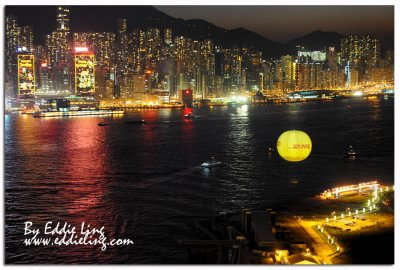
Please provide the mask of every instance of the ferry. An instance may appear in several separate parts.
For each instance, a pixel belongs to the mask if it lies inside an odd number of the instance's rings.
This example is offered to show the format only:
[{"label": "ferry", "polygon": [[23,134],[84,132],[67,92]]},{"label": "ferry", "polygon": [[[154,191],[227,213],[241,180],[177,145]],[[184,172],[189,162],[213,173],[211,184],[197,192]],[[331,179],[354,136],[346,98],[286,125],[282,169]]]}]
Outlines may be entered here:
[{"label": "ferry", "polygon": [[120,110],[83,110],[79,111],[56,111],[55,112],[51,111],[38,111],[33,114],[33,117],[39,118],[44,117],[59,117],[80,116],[101,115],[107,115],[124,114],[124,111]]},{"label": "ferry", "polygon": [[35,113],[40,112],[36,109],[24,109],[26,110],[22,110],[21,113],[22,114],[34,115]]}]

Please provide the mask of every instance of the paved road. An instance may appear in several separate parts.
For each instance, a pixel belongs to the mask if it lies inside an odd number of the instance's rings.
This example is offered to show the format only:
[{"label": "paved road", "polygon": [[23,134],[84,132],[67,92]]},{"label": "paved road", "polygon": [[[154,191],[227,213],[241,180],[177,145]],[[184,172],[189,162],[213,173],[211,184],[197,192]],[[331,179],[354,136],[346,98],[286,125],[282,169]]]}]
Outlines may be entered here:
[{"label": "paved road", "polygon": [[291,231],[293,235],[296,240],[305,242],[309,246],[313,247],[315,253],[327,264],[332,264],[332,262],[329,258],[329,255],[333,253],[332,249],[325,242],[311,227],[319,223],[315,221],[308,221],[293,219],[288,219],[284,221],[284,225]]},{"label": "paved road", "polygon": [[307,232],[308,236],[308,237],[312,238],[313,243],[312,245],[316,254],[323,259],[324,262],[328,264],[332,264],[332,262],[329,258],[329,257],[333,252],[331,248],[318,234],[312,227],[318,224],[318,222],[312,221],[305,221],[301,220],[296,222]]}]

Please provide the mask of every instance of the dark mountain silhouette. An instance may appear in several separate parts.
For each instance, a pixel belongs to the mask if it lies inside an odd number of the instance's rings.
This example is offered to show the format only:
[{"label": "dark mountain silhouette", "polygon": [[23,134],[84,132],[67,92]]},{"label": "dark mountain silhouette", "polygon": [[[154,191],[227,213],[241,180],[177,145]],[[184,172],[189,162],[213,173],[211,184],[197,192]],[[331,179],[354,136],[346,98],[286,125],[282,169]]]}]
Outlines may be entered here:
[{"label": "dark mountain silhouette", "polygon": [[336,32],[331,32],[315,31],[310,33],[292,40],[287,43],[286,46],[287,51],[291,54],[295,54],[297,50],[296,51],[296,46],[303,46],[310,50],[321,50],[329,46],[333,46],[338,49],[340,49],[340,41],[343,36]]},{"label": "dark mountain silhouette", "polygon": [[263,37],[258,34],[243,28],[238,28],[230,31],[227,31],[226,35],[221,37],[221,43],[226,46],[233,45],[246,47],[253,48],[257,49],[263,53],[263,58],[268,59],[266,58],[278,57],[282,55],[286,52],[285,46],[284,44],[272,41]]},{"label": "dark mountain silhouette", "polygon": [[[240,47],[244,46],[254,48],[263,52],[263,56],[267,58],[280,56],[284,51],[284,45],[267,39],[255,33],[242,28],[231,30],[227,30],[216,26],[204,20],[198,19],[185,20],[180,18],[174,18],[150,6],[137,6],[128,8],[120,6],[104,6],[94,14],[91,14],[91,6],[80,7],[76,12],[71,7],[71,29],[77,32],[82,32],[90,30],[94,31],[108,31],[117,32],[117,18],[126,18],[128,22],[128,30],[131,31],[137,27],[144,30],[150,27],[162,28],[172,28],[174,35],[180,35],[197,40],[212,39],[216,44],[220,44],[226,47]],[[96,24],[90,23],[99,19],[100,17],[103,22],[100,24]],[[86,25],[93,25],[89,30]],[[111,14],[119,14],[117,17]],[[106,28],[102,27],[105,23]]]}]

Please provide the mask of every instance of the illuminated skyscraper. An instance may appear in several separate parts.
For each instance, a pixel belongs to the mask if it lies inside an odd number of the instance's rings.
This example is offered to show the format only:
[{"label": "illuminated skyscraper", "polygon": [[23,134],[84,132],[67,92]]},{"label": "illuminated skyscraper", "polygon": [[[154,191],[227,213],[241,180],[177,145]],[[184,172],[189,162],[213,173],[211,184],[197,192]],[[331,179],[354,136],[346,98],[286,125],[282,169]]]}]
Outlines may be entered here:
[{"label": "illuminated skyscraper", "polygon": [[172,29],[166,28],[168,29],[164,29],[164,43],[169,44],[171,44],[173,39],[172,38]]},{"label": "illuminated skyscraper", "polygon": [[6,97],[15,97],[17,94],[16,86],[17,82],[16,70],[17,60],[17,51],[19,39],[20,28],[17,23],[17,18],[13,16],[7,16],[5,19],[5,38],[6,36],[5,45],[5,91]]},{"label": "illuminated skyscraper", "polygon": [[125,19],[118,19],[118,25],[117,46],[117,64],[117,79],[118,79],[127,75],[128,69],[128,52],[129,46],[128,42],[129,42],[127,31],[127,20]]},{"label": "illuminated skyscraper", "polygon": [[127,30],[127,20],[123,18],[119,18],[121,19],[118,19],[118,34],[121,35],[126,34]]},{"label": "illuminated skyscraper", "polygon": [[56,17],[57,23],[57,30],[46,36],[46,47],[48,51],[47,56],[48,57],[47,61],[51,67],[53,67],[60,63],[65,64],[69,60],[70,40],[69,15],[69,9],[65,7],[57,7],[57,13]]},{"label": "illuminated skyscraper", "polygon": [[288,56],[282,56],[281,59],[282,74],[281,76],[282,80],[282,84],[283,90],[289,90],[293,89],[293,76],[294,72],[293,67],[293,60],[291,56],[287,55]]},{"label": "illuminated skyscraper", "polygon": [[67,7],[63,7],[59,6],[61,7],[57,7],[57,31],[65,31],[69,32],[70,31],[69,12],[69,8]]},{"label": "illuminated skyscraper", "polygon": [[341,41],[341,54],[342,62],[345,63],[350,60],[350,64],[354,67],[359,67],[366,63],[369,66],[376,66],[380,57],[380,41],[367,35],[350,35],[345,37]]},{"label": "illuminated skyscraper", "polygon": [[19,47],[23,48],[24,47],[25,47],[27,51],[33,52],[34,50],[33,36],[33,32],[32,27],[28,26],[24,26],[20,28],[19,43]]}]

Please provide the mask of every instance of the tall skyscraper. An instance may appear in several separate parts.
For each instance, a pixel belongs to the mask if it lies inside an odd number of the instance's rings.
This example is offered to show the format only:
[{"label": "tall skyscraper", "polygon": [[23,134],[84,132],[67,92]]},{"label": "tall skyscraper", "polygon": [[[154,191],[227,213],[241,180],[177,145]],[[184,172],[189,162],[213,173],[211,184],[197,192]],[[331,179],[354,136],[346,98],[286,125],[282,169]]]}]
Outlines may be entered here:
[{"label": "tall skyscraper", "polygon": [[20,28],[17,22],[17,18],[13,16],[7,16],[5,19],[5,37],[6,35],[5,45],[5,94],[8,98],[12,97],[16,97],[17,93],[17,66],[17,51],[19,39]]},{"label": "tall skyscraper", "polygon": [[379,40],[368,35],[350,35],[345,37],[341,41],[341,54],[342,62],[345,63],[349,61],[352,66],[356,68],[360,67],[364,64],[371,66],[376,66],[380,57],[380,44]]},{"label": "tall skyscraper", "polygon": [[24,26],[20,28],[19,43],[19,47],[23,48],[24,47],[25,47],[27,51],[34,52],[33,31],[31,26]]},{"label": "tall skyscraper", "polygon": [[171,44],[173,39],[172,38],[172,29],[166,28],[168,29],[164,29],[164,43],[169,44]]},{"label": "tall skyscraper", "polygon": [[288,56],[282,56],[281,58],[282,74],[281,76],[282,80],[282,84],[283,90],[292,90],[293,88],[293,82],[294,84],[293,77],[294,72],[293,67],[293,60],[291,56],[287,55]]},{"label": "tall skyscraper", "polygon": [[118,24],[117,45],[117,77],[118,79],[127,75],[128,69],[128,52],[129,46],[128,41],[129,43],[127,32],[127,20],[125,19],[118,19]]},{"label": "tall skyscraper", "polygon": [[57,31],[65,31],[69,32],[70,31],[69,12],[69,8],[67,7],[63,7],[59,6],[61,7],[57,7]]},{"label": "tall skyscraper", "polygon": [[69,14],[69,9],[65,7],[57,7],[57,13],[56,17],[57,25],[57,29],[49,35],[47,35],[46,40],[46,46],[48,50],[47,56],[48,58],[48,62],[52,68],[59,64],[65,64],[69,60],[70,42]]}]

